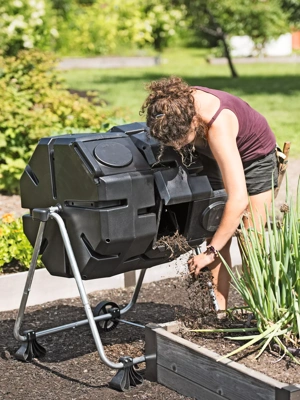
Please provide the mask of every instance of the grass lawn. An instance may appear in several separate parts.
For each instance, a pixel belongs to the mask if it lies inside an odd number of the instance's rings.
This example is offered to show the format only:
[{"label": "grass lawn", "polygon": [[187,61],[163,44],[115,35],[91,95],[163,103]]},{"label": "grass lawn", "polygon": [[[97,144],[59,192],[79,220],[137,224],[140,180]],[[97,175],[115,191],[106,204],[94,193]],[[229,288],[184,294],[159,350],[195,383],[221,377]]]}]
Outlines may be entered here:
[{"label": "grass lawn", "polygon": [[168,49],[162,56],[160,65],[144,68],[126,68],[103,70],[72,70],[63,73],[70,89],[87,90],[91,89],[99,91],[99,95],[108,103],[107,107],[120,108],[126,121],[131,122],[145,120],[139,114],[140,107],[147,94],[145,90],[145,84],[153,80],[172,75],[179,75],[191,85],[200,85],[227,91],[241,97],[266,117],[274,132],[280,145],[285,141],[291,141],[291,157],[296,158],[300,157],[300,64],[295,63],[287,64],[237,64],[236,68],[240,76],[238,79],[232,79],[227,65],[209,65],[205,59],[206,51],[201,49]]}]

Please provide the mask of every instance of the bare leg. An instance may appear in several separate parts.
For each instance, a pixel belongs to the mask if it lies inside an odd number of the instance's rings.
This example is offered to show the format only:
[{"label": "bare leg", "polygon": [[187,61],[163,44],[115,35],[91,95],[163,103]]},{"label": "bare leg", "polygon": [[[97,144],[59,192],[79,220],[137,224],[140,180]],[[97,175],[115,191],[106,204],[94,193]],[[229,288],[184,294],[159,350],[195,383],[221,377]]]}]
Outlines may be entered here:
[{"label": "bare leg", "polygon": [[[261,220],[264,226],[266,221],[265,207],[270,207],[272,196],[272,191],[270,191],[258,194],[259,195],[250,196],[248,205],[246,215],[243,219],[245,227],[248,228],[255,225],[259,230],[261,226]],[[226,310],[230,285],[230,277],[224,264],[217,258],[209,267],[212,273],[215,294],[220,310]],[[231,238],[220,252],[227,264],[232,268],[231,261],[230,250]],[[253,212],[253,218],[251,217],[250,204]],[[210,240],[207,241],[209,244]]]},{"label": "bare leg", "polygon": [[[230,284],[230,276],[225,266],[218,257],[209,267],[211,271],[213,279],[214,289],[215,294],[218,305],[221,310],[226,310]],[[222,256],[231,269],[232,266],[231,263],[230,248],[231,242],[231,238],[220,252]]]},{"label": "bare leg", "polygon": [[[244,224],[246,229],[255,226],[259,231],[261,226],[261,222],[263,223],[263,227],[266,223],[266,216],[265,207],[269,208],[271,204],[272,198],[272,192],[271,190],[261,193],[257,195],[250,196],[249,201],[249,205],[247,208],[247,214],[243,219]],[[252,209],[253,215],[253,219],[251,214],[250,203]]]}]

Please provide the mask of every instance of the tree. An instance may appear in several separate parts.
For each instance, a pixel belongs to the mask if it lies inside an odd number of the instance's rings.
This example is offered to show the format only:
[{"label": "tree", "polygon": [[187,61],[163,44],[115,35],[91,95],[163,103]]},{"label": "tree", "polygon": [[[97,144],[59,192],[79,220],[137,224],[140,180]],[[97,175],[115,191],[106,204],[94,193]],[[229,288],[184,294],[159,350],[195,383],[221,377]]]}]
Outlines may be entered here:
[{"label": "tree", "polygon": [[151,31],[152,45],[156,51],[160,52],[167,47],[171,38],[176,35],[177,28],[185,26],[185,19],[186,9],[184,5],[174,7],[169,1],[163,0],[149,0],[141,2],[144,14],[143,18],[146,24],[150,27]]},{"label": "tree", "polygon": [[289,22],[292,28],[300,29],[300,0],[281,0],[281,7],[283,11],[287,13]]},{"label": "tree", "polygon": [[[186,5],[188,14],[191,21],[191,27],[195,30],[196,34],[200,32],[206,32],[216,37],[223,44],[225,56],[227,57],[232,76],[237,77],[238,75],[233,65],[230,54],[230,48],[228,44],[228,37],[235,35],[247,35],[251,37],[258,49],[262,49],[265,43],[269,40],[277,37],[289,30],[288,13],[281,7],[281,3],[277,0],[241,0],[237,2],[234,0],[204,0],[175,0],[175,3],[182,2]],[[285,0],[290,2],[293,0]]]}]

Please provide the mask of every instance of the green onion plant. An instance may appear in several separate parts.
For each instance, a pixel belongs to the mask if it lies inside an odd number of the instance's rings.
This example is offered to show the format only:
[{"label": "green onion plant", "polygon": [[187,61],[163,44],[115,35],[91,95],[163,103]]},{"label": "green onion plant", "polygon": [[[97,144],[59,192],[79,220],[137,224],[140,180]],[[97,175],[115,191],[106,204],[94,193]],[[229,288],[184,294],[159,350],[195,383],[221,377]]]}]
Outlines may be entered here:
[{"label": "green onion plant", "polygon": [[[289,351],[289,347],[296,348],[300,346],[300,308],[299,304],[300,294],[300,177],[299,177],[296,200],[296,205],[289,195],[287,182],[286,203],[280,208],[283,215],[281,221],[276,218],[274,191],[272,200],[271,213],[266,208],[267,218],[267,227],[262,226],[247,229],[242,225],[238,235],[242,258],[242,271],[234,273],[222,258],[222,260],[231,276],[232,283],[247,305],[249,312],[253,313],[257,323],[257,335],[229,338],[236,340],[247,340],[245,344],[232,352],[221,358],[228,357],[239,352],[252,345],[256,344],[260,349],[256,357],[259,357],[269,344],[277,344],[283,353],[289,355],[296,363],[300,363]],[[224,333],[231,331],[223,329]],[[246,331],[241,329],[241,333]]]}]

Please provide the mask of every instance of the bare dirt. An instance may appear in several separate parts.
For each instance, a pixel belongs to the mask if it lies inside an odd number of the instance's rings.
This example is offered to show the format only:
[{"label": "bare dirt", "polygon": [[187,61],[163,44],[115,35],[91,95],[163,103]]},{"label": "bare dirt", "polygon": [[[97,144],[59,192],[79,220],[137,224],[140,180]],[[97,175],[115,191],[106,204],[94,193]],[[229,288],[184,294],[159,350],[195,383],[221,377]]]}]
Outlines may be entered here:
[{"label": "bare dirt", "polygon": [[[17,311],[0,312],[1,329],[0,348],[0,400],[40,399],[59,400],[104,399],[117,400],[130,398],[143,399],[179,400],[187,398],[161,385],[145,380],[143,385],[132,389],[128,392],[118,392],[109,388],[108,383],[116,372],[100,362],[90,330],[87,325],[82,327],[46,336],[39,339],[39,343],[46,348],[47,352],[43,358],[35,359],[30,363],[15,361],[14,354],[20,344],[13,338],[13,329]],[[143,285],[136,306],[124,316],[124,319],[143,325],[150,323],[162,323],[175,320],[184,321],[187,329],[182,333],[183,337],[222,355],[226,354],[238,345],[224,338],[223,334],[200,334],[189,332],[190,328],[211,326],[216,327],[233,326],[245,324],[247,318],[218,320],[208,304],[207,312],[197,313],[197,299],[193,295],[195,288],[188,279],[182,277]],[[85,315],[80,298],[52,302],[27,308],[23,328],[42,330],[84,319]],[[144,354],[144,329],[138,328],[120,323],[115,330],[101,335],[107,357],[113,362],[117,362],[120,356],[128,355],[135,357]],[[278,354],[268,351],[257,361],[252,350],[233,358],[237,361],[286,383],[299,383],[300,367],[286,359],[279,360]],[[132,294],[133,288],[94,292],[89,297],[93,307],[103,300],[113,301],[122,307],[128,302]],[[230,306],[242,306],[242,301],[233,289],[230,295]],[[143,363],[140,369],[141,375],[145,374]]]},{"label": "bare dirt", "polygon": [[[0,400],[47,399],[108,399],[115,400],[131,398],[144,399],[184,399],[186,398],[160,385],[146,381],[142,385],[124,393],[115,391],[109,388],[108,383],[116,372],[101,363],[89,328],[85,326],[40,338],[39,342],[46,348],[47,352],[44,358],[28,363],[16,361],[13,356],[19,345],[13,337],[13,329],[16,311],[0,313],[1,326],[0,353]],[[160,323],[176,319],[177,310],[184,315],[185,307],[176,300],[181,291],[174,290],[178,280],[170,280],[162,282],[144,285],[139,296],[139,304],[126,315],[126,319],[145,325],[151,322]],[[71,300],[62,300],[28,308],[24,322],[24,329],[37,328],[41,330],[80,320],[86,318],[80,299],[76,298]],[[107,357],[114,362],[118,362],[119,357],[126,355],[135,357],[144,354],[144,329],[121,324],[116,329],[102,336]],[[132,295],[132,288],[93,293],[89,297],[93,306],[104,300],[111,300],[121,306],[126,304]],[[140,371],[143,373],[143,364]]]},{"label": "bare dirt", "polygon": [[[237,328],[256,327],[256,321],[251,319],[251,315],[241,308],[224,317],[224,312],[221,319],[213,312],[199,313],[192,307],[183,317],[177,316],[184,326],[179,335],[184,338],[200,346],[213,351],[218,354],[224,356],[237,349],[247,342],[241,341],[230,340],[230,337],[239,336],[247,335],[243,333],[222,333],[208,332],[204,333],[192,331],[199,329],[228,329]],[[230,357],[233,360],[282,382],[289,384],[299,384],[300,380],[299,376],[300,372],[300,361],[299,355],[295,358],[299,361],[299,365],[291,360],[288,356],[284,357],[278,350],[269,346],[259,358],[257,358],[259,348],[255,345]],[[238,308],[244,306],[244,302],[234,288],[231,288],[229,299],[229,308]],[[256,334],[255,332],[250,332],[249,335]],[[196,303],[194,299],[190,304]]]}]

